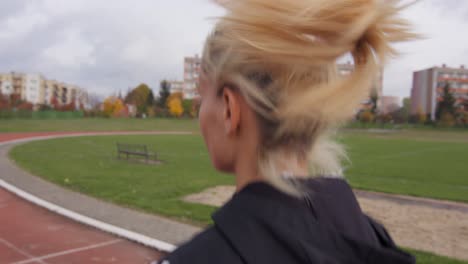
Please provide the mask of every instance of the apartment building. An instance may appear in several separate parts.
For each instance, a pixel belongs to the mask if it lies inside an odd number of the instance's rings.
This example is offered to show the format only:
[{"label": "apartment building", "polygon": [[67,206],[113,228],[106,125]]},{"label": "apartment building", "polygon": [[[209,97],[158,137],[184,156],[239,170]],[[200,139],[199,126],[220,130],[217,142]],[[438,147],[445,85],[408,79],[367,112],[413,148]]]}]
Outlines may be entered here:
[{"label": "apartment building", "polygon": [[414,72],[413,73],[413,81],[411,93],[411,114],[423,113],[430,116],[431,120],[436,120],[435,115],[438,102],[442,99],[443,88],[448,82],[450,86],[450,90],[453,94],[456,100],[456,105],[468,112],[468,71],[463,64],[458,68],[448,67],[444,64],[440,67],[434,67]]},{"label": "apartment building", "polygon": [[14,72],[12,72],[8,74],[0,74],[0,88],[1,93],[6,95],[15,94],[21,95],[23,94],[24,86],[24,76],[25,75]]},{"label": "apartment building", "polygon": [[170,93],[184,93],[184,83],[183,81],[179,81],[173,80],[175,81],[168,81],[168,82],[170,86]]},{"label": "apartment building", "polygon": [[[374,80],[371,93],[376,91],[378,99],[377,104],[379,111],[381,111],[382,104],[383,88],[383,69],[381,69],[378,73],[375,80]],[[346,76],[351,74],[354,70],[354,66],[355,65],[350,62],[346,62],[348,63],[341,63],[337,64],[337,72],[342,76]],[[358,109],[358,111],[365,110],[369,110],[372,108],[371,95],[369,95],[369,97],[365,99],[361,102],[360,109]]]},{"label": "apartment building", "polygon": [[45,80],[41,75],[37,74],[24,74],[23,77],[23,91],[21,94],[21,98],[24,100],[29,102],[33,104],[41,104],[43,100],[41,100],[42,95],[44,90],[44,84]]},{"label": "apartment building", "polygon": [[0,93],[4,95],[9,95],[13,93],[14,93],[13,86],[13,82],[11,76],[12,75],[4,75],[0,74]]},{"label": "apartment building", "polygon": [[201,59],[197,54],[193,57],[184,57],[184,84],[183,91],[184,97],[188,99],[192,99],[199,96],[198,87],[199,79],[201,68]]},{"label": "apartment building", "polygon": [[3,95],[8,95],[15,94],[19,95],[21,99],[29,102],[35,105],[42,105],[40,104],[52,105],[54,101],[59,105],[65,105],[74,102],[76,106],[81,106],[79,105],[88,106],[88,96],[86,91],[76,86],[53,80],[49,80],[39,74],[26,74],[11,72],[12,73],[0,74],[0,90]]}]

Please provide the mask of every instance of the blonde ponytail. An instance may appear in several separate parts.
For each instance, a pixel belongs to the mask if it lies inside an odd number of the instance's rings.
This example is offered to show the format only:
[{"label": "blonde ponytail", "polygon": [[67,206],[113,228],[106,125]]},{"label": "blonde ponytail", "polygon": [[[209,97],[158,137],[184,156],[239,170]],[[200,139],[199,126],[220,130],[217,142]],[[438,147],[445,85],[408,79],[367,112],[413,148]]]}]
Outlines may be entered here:
[{"label": "blonde ponytail", "polygon": [[[341,159],[347,155],[330,137],[334,130],[353,115],[361,100],[369,95],[372,80],[389,56],[396,55],[391,43],[410,40],[417,36],[409,31],[409,24],[397,16],[402,8],[397,0],[229,0],[222,4],[228,12],[218,23],[214,33],[207,39],[203,56],[203,66],[216,87],[226,83],[235,85],[257,113],[262,127],[262,144],[259,150],[259,167],[271,183],[283,191],[298,195],[298,189],[282,180],[281,173],[275,165],[280,159],[309,160],[311,175],[341,175]],[[336,60],[348,53],[352,55],[355,66],[353,73],[345,78],[339,77],[336,72]]]}]

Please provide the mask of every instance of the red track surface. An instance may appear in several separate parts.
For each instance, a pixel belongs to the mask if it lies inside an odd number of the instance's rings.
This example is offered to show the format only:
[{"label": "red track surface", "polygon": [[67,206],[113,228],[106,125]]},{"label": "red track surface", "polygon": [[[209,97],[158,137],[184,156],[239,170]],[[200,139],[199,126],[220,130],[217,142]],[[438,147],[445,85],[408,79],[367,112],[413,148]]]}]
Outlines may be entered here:
[{"label": "red track surface", "polygon": [[[160,252],[81,224],[34,205],[0,188],[0,264],[12,263],[23,264],[29,263],[54,264],[64,263],[68,264],[77,263],[147,263],[160,257]],[[70,133],[0,133],[0,142],[36,136],[44,136]]]}]

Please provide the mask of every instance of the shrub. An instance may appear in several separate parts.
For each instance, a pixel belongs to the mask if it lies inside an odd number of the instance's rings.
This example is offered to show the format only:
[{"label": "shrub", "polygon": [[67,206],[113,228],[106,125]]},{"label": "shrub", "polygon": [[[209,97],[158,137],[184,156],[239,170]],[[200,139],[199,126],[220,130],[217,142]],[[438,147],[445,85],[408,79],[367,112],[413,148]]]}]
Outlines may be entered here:
[{"label": "shrub", "polygon": [[370,123],[374,121],[375,117],[373,113],[369,110],[364,110],[366,111],[362,111],[359,115],[359,120],[364,123]]}]

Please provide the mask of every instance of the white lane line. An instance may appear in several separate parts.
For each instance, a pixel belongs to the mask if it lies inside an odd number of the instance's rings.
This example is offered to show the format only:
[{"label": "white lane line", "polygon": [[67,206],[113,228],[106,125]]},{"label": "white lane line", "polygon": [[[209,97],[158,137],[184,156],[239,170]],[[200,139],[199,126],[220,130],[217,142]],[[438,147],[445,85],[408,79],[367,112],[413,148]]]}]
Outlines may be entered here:
[{"label": "white lane line", "polygon": [[[31,259],[35,258],[35,256],[31,255],[28,253],[24,251],[7,241],[8,240],[2,239],[0,237],[0,242],[4,244],[8,247],[12,249],[25,256]],[[44,264],[49,264],[41,260],[37,260],[37,262]],[[25,261],[29,261],[29,259],[28,260]]]},{"label": "white lane line", "polygon": [[39,198],[20,189],[0,179],[0,187],[1,187],[32,203],[47,209],[51,211],[76,221],[106,232],[110,233],[141,244],[160,250],[160,251],[171,252],[176,248],[175,246],[166,242],[149,237],[135,232],[112,225],[86,216],[77,213]]},{"label": "white lane line", "polygon": [[120,239],[115,239],[113,240],[88,246],[72,249],[54,253],[41,256],[32,258],[31,259],[12,263],[15,264],[25,264],[33,262],[40,261],[47,259],[53,258],[65,255],[88,250],[106,246],[118,243],[124,241]]}]

